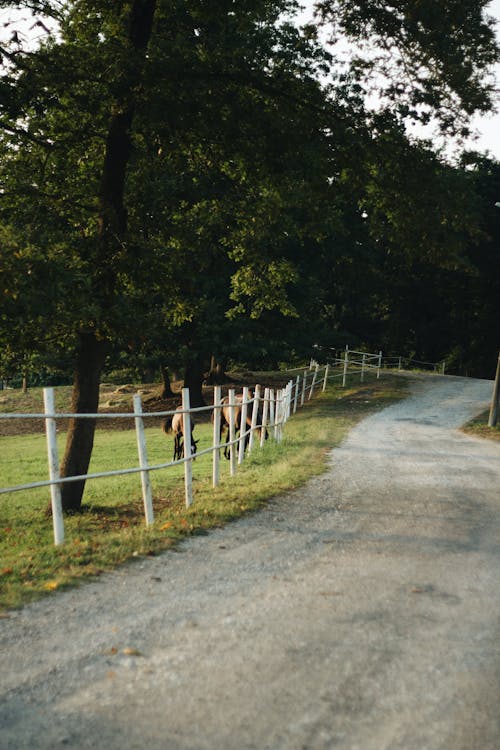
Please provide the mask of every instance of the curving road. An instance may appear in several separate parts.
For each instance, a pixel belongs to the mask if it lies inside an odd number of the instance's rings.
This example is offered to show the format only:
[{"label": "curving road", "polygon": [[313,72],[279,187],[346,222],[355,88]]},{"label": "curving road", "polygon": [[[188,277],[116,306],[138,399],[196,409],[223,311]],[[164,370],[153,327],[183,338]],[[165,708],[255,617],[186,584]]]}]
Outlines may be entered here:
[{"label": "curving road", "polygon": [[331,455],[329,471],[300,490],[269,503],[265,510],[204,537],[190,540],[175,551],[125,567],[90,584],[31,605],[0,622],[0,747],[15,750],[61,747],[166,750],[490,750],[500,749],[499,529],[500,509],[500,445],[464,436],[456,428],[487,405],[493,385],[489,381],[455,378],[423,377],[414,383],[410,398],[363,421]]}]

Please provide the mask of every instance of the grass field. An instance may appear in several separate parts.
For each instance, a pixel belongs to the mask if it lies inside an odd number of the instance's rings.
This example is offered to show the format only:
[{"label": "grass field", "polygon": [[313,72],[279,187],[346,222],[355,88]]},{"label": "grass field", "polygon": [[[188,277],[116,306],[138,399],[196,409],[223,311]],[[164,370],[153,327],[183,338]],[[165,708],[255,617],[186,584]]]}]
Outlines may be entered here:
[{"label": "grass field", "polygon": [[[332,386],[309,402],[290,419],[285,428],[283,440],[279,445],[269,438],[263,449],[257,447],[238,470],[237,477],[230,477],[228,462],[221,458],[221,484],[213,490],[211,480],[211,455],[199,457],[193,466],[194,502],[189,510],[184,505],[183,466],[151,472],[155,524],[145,529],[139,474],[87,481],[82,512],[65,517],[65,543],[57,548],[53,543],[52,520],[47,511],[49,500],[48,487],[0,495],[0,610],[18,607],[31,600],[98,574],[130,559],[159,553],[187,535],[198,534],[259,508],[271,497],[299,486],[324,469],[326,452],[340,443],[352,425],[372,411],[404,396],[407,380],[396,375],[385,375],[382,379],[351,383],[344,389]],[[38,434],[23,434],[0,437],[1,482],[4,487],[47,478],[46,440],[42,431]],[[90,472],[137,466],[137,450],[134,430],[98,429]],[[172,456],[172,442],[155,426],[146,429],[149,464],[167,462]],[[211,424],[198,424],[196,430],[200,451],[211,444]],[[65,434],[59,436],[62,453]],[[28,408],[24,399],[20,413]]]}]

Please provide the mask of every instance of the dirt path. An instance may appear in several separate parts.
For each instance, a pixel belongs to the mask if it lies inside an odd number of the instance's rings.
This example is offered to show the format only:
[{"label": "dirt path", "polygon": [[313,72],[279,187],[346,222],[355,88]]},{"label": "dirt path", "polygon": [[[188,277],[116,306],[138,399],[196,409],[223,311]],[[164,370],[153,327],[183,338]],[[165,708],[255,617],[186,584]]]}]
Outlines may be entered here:
[{"label": "dirt path", "polygon": [[60,747],[165,750],[320,750],[500,750],[499,555],[500,483],[500,445],[464,436],[454,429],[483,408],[491,395],[491,382],[437,377],[418,381],[409,399],[365,420],[331,456],[331,470],[299,491],[270,502],[266,510],[181,546],[179,551],[130,565],[93,583],[31,605],[0,624],[0,748],[16,750]]}]

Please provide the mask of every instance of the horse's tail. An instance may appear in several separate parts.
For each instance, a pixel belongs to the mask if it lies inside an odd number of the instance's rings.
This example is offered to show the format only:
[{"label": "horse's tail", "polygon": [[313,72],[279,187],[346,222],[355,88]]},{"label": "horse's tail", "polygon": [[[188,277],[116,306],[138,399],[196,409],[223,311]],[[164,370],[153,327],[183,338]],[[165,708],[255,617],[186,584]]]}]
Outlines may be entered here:
[{"label": "horse's tail", "polygon": [[173,417],[174,416],[170,415],[163,421],[162,426],[162,431],[166,434],[168,435],[172,430],[172,421]]}]

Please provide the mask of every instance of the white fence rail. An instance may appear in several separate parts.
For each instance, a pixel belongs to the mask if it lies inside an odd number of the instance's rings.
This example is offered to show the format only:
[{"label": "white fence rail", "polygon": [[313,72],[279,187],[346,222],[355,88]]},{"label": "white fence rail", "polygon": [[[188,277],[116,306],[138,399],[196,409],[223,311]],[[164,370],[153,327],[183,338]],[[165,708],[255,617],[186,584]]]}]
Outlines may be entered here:
[{"label": "white fence rail", "polygon": [[[360,373],[362,382],[366,372],[375,369],[379,378],[381,370],[381,352],[373,354],[345,350],[344,359],[322,366],[312,360],[308,369],[298,368],[300,372],[281,389],[265,388],[263,395],[260,385],[256,385],[252,394],[247,387],[240,396],[233,389],[229,389],[227,399],[223,402],[220,386],[214,386],[213,405],[191,409],[188,389],[182,389],[182,407],[174,411],[154,412],[143,412],[141,397],[137,393],[133,398],[134,411],[125,413],[98,413],[88,414],[55,413],[53,388],[44,388],[44,412],[35,414],[0,414],[0,420],[37,418],[45,420],[49,475],[49,479],[13,486],[0,488],[0,495],[43,487],[50,487],[54,537],[54,543],[58,545],[64,542],[64,527],[60,487],[65,483],[131,474],[140,474],[146,526],[154,524],[154,513],[150,473],[180,464],[184,465],[184,491],[186,508],[193,504],[193,462],[195,457],[212,453],[212,486],[218,486],[220,479],[220,451],[225,448],[229,453],[229,476],[235,476],[247,453],[265,444],[266,431],[277,443],[281,442],[285,425],[291,415],[320,389],[324,392],[329,380],[339,379],[345,387],[347,375]],[[110,418],[134,420],[138,454],[138,466],[60,478],[56,431],[57,421],[68,418],[105,420]],[[187,449],[181,459],[149,465],[143,419],[148,417],[165,418],[182,413],[184,445],[190,444],[192,415],[208,411],[212,412],[213,432],[212,445],[193,456]],[[228,441],[222,444],[220,428],[223,408],[228,411]],[[242,430],[236,435],[236,412],[240,408]],[[289,369],[284,375],[295,372]]]}]

